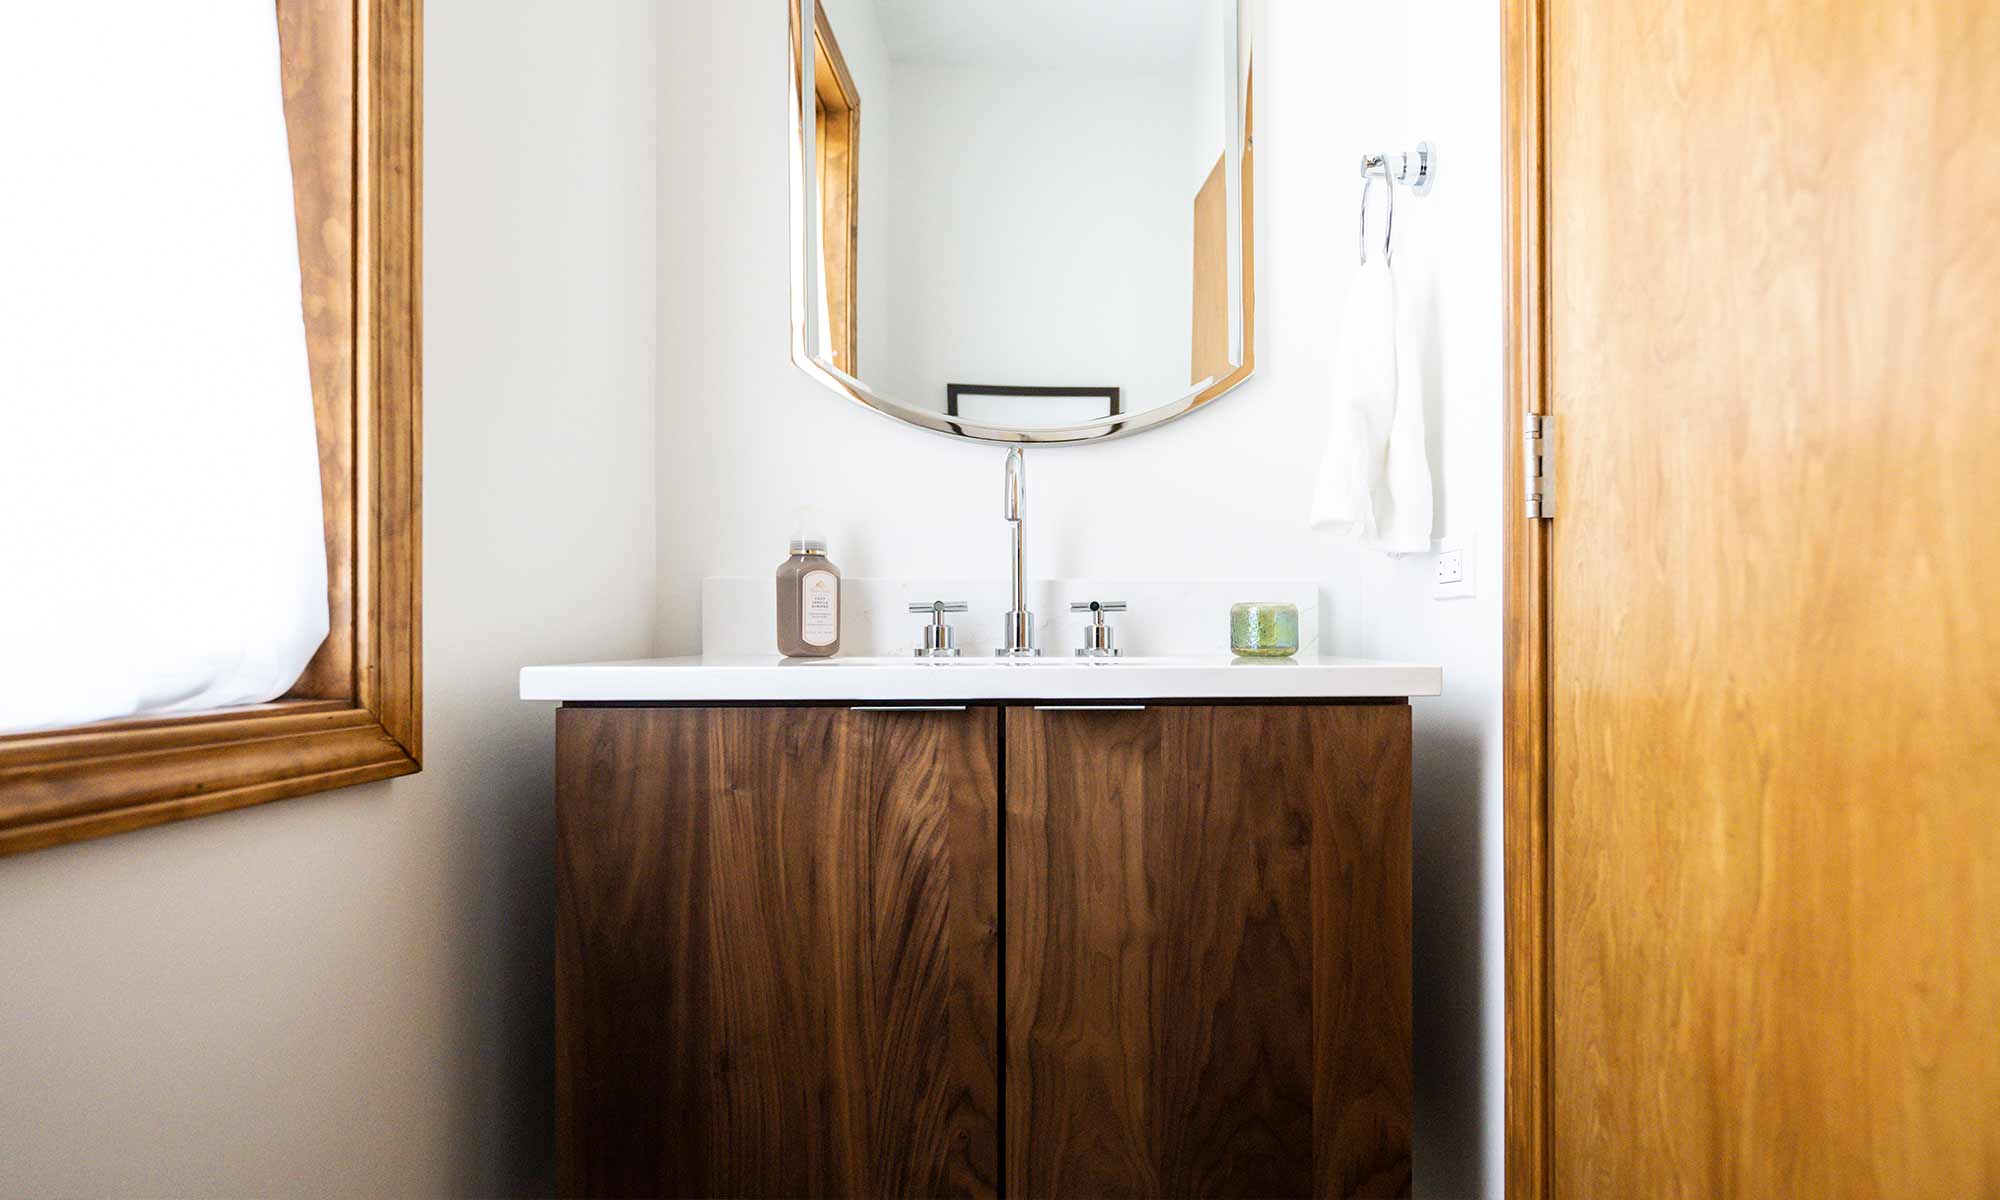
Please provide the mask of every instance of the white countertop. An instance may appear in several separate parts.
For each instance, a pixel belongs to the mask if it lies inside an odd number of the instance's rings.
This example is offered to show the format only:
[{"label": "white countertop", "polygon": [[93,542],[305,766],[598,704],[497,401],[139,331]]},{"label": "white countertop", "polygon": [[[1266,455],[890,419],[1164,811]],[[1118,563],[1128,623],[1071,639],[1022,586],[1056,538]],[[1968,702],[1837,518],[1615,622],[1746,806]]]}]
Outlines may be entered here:
[{"label": "white countertop", "polygon": [[1316,656],[1257,660],[1221,656],[1009,659],[967,656],[955,659],[879,658],[786,659],[775,656],[694,657],[526,667],[520,673],[520,698],[527,700],[578,702],[854,702],[1281,699],[1398,698],[1440,695],[1443,675],[1438,666]]}]

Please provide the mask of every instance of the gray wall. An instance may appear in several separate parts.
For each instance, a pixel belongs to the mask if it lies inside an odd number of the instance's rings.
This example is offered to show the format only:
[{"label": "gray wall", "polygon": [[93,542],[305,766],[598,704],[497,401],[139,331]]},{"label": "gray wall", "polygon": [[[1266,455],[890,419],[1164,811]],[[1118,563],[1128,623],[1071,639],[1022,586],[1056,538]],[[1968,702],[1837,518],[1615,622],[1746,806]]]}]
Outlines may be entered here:
[{"label": "gray wall", "polygon": [[654,613],[654,5],[628,0],[560,8],[519,0],[432,0],[426,5],[425,772],[417,776],[0,861],[0,1196],[544,1194],[551,1187],[551,721],[549,709],[512,700],[517,667],[530,662],[645,653]]}]

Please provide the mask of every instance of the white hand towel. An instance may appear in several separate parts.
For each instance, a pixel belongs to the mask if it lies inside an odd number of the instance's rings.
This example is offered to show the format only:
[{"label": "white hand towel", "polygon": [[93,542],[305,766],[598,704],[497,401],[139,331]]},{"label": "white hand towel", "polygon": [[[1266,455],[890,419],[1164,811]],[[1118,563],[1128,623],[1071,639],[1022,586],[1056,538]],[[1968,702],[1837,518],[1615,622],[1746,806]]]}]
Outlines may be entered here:
[{"label": "white hand towel", "polygon": [[1352,281],[1336,344],[1333,417],[1311,509],[1310,525],[1351,542],[1391,553],[1420,553],[1431,548],[1432,492],[1426,445],[1420,371],[1399,361],[1407,338],[1400,337],[1397,286],[1391,270],[1379,257],[1360,266]]}]

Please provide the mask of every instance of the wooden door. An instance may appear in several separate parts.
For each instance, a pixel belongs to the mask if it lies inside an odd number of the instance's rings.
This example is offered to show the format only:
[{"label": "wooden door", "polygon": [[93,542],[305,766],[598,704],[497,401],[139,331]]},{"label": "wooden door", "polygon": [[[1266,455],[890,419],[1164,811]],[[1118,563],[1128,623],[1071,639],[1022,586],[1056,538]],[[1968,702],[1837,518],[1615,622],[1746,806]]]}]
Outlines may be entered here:
[{"label": "wooden door", "polygon": [[1409,714],[1407,705],[1160,707],[1135,712],[1006,710],[1005,1182],[1008,1193],[1038,1198],[1407,1195],[1411,1136]]},{"label": "wooden door", "polygon": [[836,708],[634,709],[569,707],[558,711],[557,1121],[559,1185],[564,1194],[701,1197],[994,1196],[998,1175],[998,715],[991,709],[952,713],[858,713]]},{"label": "wooden door", "polygon": [[2000,1196],[2000,451],[2000,10],[1987,0],[1634,2],[1547,0],[1538,33],[1545,51],[1547,402],[1556,419],[1557,514],[1548,532],[1545,1183],[1561,1196]]}]

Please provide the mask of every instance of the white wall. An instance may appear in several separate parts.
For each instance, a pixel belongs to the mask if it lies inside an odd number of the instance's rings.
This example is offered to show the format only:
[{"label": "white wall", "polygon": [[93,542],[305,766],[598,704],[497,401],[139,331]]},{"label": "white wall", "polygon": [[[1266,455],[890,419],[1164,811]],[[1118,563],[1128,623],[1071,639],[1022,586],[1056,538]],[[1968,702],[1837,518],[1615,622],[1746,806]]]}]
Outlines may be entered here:
[{"label": "white wall", "polygon": [[0,1196],[548,1194],[552,1186],[552,722],[547,709],[511,699],[522,663],[644,653],[654,610],[654,6],[644,0],[577,6],[551,21],[547,6],[522,0],[431,0],[426,6],[425,771],[420,775],[0,861]]},{"label": "white wall", "polygon": [[[1415,0],[1406,5],[1268,3],[1258,59],[1260,374],[1237,392],[1176,425],[1113,445],[1030,453],[1030,567],[1039,576],[1320,579],[1322,643],[1332,650],[1433,660],[1445,666],[1447,697],[1418,703],[1415,831],[1417,1187],[1423,1195],[1499,1195],[1501,981],[1498,763],[1501,338],[1498,15],[1496,6]],[[782,559],[795,507],[809,502],[824,512],[834,558],[851,576],[992,577],[1004,574],[1007,534],[999,515],[1000,448],[960,444],[899,426],[836,399],[789,364],[785,95],[766,68],[787,38],[781,5],[685,5],[660,40],[661,223],[658,650],[687,653],[699,647],[699,582],[705,575],[764,575]],[[1429,557],[1394,562],[1332,545],[1303,522],[1325,430],[1333,325],[1354,259],[1359,154],[1424,137],[1442,148],[1438,191],[1399,211],[1399,274],[1434,297],[1431,427],[1441,536],[1476,540],[1482,571],[1477,599],[1437,603],[1428,597]]]},{"label": "white wall", "polygon": [[[1188,80],[1179,76],[1040,66],[1026,68],[896,61],[892,69],[897,122],[889,144],[890,283],[883,310],[863,310],[863,320],[885,326],[888,348],[860,374],[887,397],[942,411],[946,384],[1118,386],[1129,412],[1155,407],[1187,394],[1192,320],[1193,203],[1200,181],[1186,182],[1183,114],[1190,107]],[[878,194],[862,198],[864,208],[885,202]]]},{"label": "white wall", "polygon": [[[1499,5],[1417,0],[1406,7],[1354,5],[1330,12],[1317,6],[1269,4],[1281,68],[1298,55],[1337,58],[1342,79],[1332,95],[1266,109],[1271,137],[1289,150],[1270,174],[1283,203],[1312,200],[1291,149],[1312,132],[1291,124],[1325,111],[1338,134],[1321,149],[1339,148],[1330,165],[1331,219],[1313,223],[1310,207],[1284,222],[1275,270],[1289,275],[1316,261],[1350,264],[1356,252],[1353,219],[1360,189],[1353,149],[1400,148],[1428,138],[1439,150],[1438,187],[1422,200],[1398,192],[1395,265],[1400,284],[1428,298],[1433,351],[1427,356],[1428,417],[1438,536],[1475,549],[1478,593],[1472,600],[1432,601],[1432,560],[1349,554],[1335,560],[1355,585],[1354,644],[1361,653],[1442,662],[1446,695],[1417,706],[1414,861],[1418,1194],[1501,1196],[1503,987],[1501,809],[1501,604],[1504,454],[1503,309]],[[1302,356],[1324,353],[1302,335],[1295,346]]]}]

